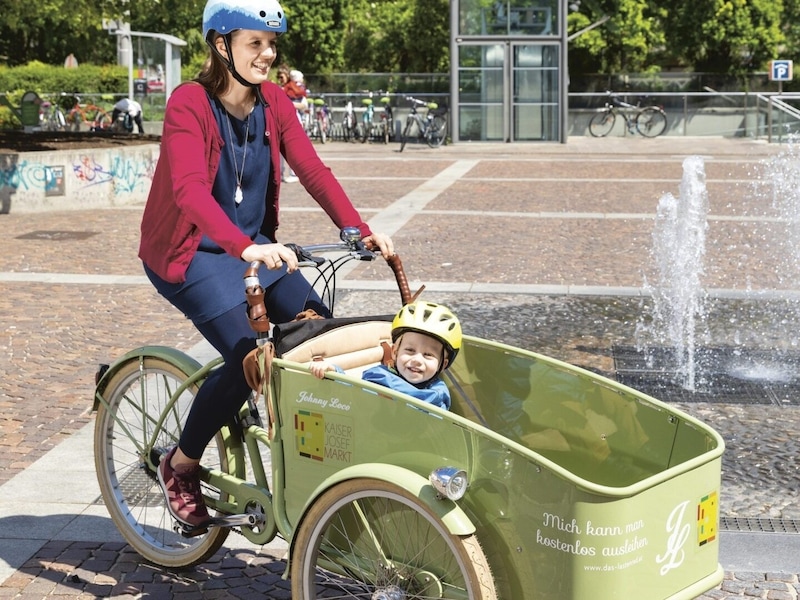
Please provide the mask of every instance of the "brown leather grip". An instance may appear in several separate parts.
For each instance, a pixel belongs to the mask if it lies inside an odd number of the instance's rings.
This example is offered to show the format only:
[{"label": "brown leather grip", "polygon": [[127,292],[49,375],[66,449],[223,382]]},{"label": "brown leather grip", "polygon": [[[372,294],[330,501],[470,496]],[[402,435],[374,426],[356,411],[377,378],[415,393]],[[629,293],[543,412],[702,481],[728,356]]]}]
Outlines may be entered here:
[{"label": "brown leather grip", "polygon": [[[253,330],[258,333],[268,333],[270,328],[270,322],[264,302],[265,291],[260,284],[246,286],[245,292],[247,303],[247,314],[250,325]],[[245,273],[244,279],[253,278],[258,282],[258,263],[251,264]]]},{"label": "brown leather grip", "polygon": [[424,284],[416,293],[412,295],[402,262],[398,254],[394,254],[386,260],[393,272],[401,295],[401,300],[404,306],[414,301],[421,293],[425,288]]}]

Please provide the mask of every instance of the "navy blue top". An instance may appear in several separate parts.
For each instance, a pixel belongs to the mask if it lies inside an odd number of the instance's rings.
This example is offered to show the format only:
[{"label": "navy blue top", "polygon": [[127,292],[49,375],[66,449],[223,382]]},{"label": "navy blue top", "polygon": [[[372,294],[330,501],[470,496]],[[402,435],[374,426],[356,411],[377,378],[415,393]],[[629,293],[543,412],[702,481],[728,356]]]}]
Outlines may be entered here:
[{"label": "navy blue top", "polygon": [[[208,97],[225,145],[222,149],[219,168],[213,186],[212,194],[228,217],[249,237],[259,244],[274,242],[259,232],[266,213],[266,195],[270,172],[270,149],[265,135],[266,127],[264,107],[257,103],[247,119],[241,120],[229,115],[219,100]],[[199,247],[186,272],[186,280],[182,283],[172,283],[162,280],[145,265],[145,270],[158,292],[168,299],[191,320],[196,323],[206,322],[242,304],[245,300],[243,277],[247,264],[239,258],[228,255],[208,237],[203,236]],[[267,287],[285,273],[285,266],[280,271],[270,271],[262,266],[259,274],[263,285]],[[242,176],[243,201],[238,204],[234,201],[237,182],[233,153]]]}]

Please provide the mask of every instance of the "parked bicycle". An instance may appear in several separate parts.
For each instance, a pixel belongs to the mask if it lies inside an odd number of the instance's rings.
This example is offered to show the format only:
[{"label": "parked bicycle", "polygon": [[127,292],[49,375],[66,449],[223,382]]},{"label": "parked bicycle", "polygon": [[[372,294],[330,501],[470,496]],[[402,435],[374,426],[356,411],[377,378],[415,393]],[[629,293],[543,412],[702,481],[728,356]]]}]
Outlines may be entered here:
[{"label": "parked bicycle", "polygon": [[84,126],[90,131],[104,130],[110,128],[112,124],[112,116],[102,107],[92,103],[82,103],[79,96],[73,95],[75,102],[72,108],[67,114],[66,119],[70,129],[74,131],[80,131]]},{"label": "parked bicycle", "polygon": [[352,98],[348,98],[346,102],[342,122],[342,136],[344,141],[356,141],[358,138],[358,125],[353,105]]},{"label": "parked bicycle", "polygon": [[383,107],[383,111],[381,114],[381,133],[384,143],[388,144],[390,140],[394,138],[394,116],[393,109],[391,105],[391,99],[387,94],[381,97],[380,103]]},{"label": "parked bicycle", "polygon": [[330,134],[330,112],[324,97],[321,96],[313,99],[312,103],[314,115],[312,130],[312,138],[318,139],[323,144],[325,144]]},{"label": "parked bicycle", "polygon": [[361,120],[358,124],[357,133],[357,137],[360,142],[363,143],[367,142],[373,135],[374,125],[373,121],[375,113],[375,108],[371,92],[368,97],[362,98],[361,102],[365,109],[361,116]]},{"label": "parked bicycle", "polygon": [[629,133],[637,132],[646,137],[657,137],[665,132],[667,125],[667,115],[661,107],[653,105],[641,106],[642,99],[640,98],[636,105],[631,104],[620,99],[616,93],[608,92],[609,99],[602,110],[592,117],[589,126],[590,134],[594,137],[606,137],[613,129],[618,115],[622,116]]},{"label": "parked bicycle", "polygon": [[[411,108],[402,134],[400,150],[401,153],[411,137],[424,140],[432,148],[439,147],[444,143],[447,130],[447,121],[445,112],[440,110],[436,102],[427,102],[407,95],[405,99],[411,103]],[[423,115],[418,112],[418,107],[425,107],[428,111]],[[412,131],[416,134],[412,137]]]},{"label": "parked bicycle", "polygon": [[66,117],[58,102],[53,102],[49,100],[43,100],[40,105],[39,112],[39,117],[40,127],[42,131],[66,131],[67,127]]}]

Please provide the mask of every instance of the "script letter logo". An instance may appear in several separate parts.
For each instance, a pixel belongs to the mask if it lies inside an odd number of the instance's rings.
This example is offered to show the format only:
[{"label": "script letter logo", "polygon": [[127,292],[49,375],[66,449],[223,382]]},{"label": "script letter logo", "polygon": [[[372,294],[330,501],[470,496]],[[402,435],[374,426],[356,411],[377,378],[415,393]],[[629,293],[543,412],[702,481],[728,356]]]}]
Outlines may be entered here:
[{"label": "script letter logo", "polygon": [[666,531],[670,534],[667,541],[667,547],[665,553],[656,557],[656,560],[659,564],[664,563],[660,569],[660,573],[663,577],[671,570],[678,567],[683,563],[685,556],[683,548],[689,536],[690,530],[690,525],[684,522],[684,518],[689,501],[687,500],[675,507],[668,518],[666,525]]}]

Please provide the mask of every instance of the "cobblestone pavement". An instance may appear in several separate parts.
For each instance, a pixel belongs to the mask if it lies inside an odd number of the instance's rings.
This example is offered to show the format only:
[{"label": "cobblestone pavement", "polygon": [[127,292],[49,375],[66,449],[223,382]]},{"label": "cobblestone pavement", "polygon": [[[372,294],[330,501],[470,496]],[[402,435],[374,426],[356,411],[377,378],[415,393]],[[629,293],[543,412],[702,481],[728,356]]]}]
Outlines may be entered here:
[{"label": "cobblestone pavement", "polygon": [[[562,145],[462,145],[434,150],[410,147],[401,155],[392,147],[331,144],[319,149],[374,229],[391,231],[410,277],[429,286],[425,297],[452,305],[468,333],[526,347],[613,377],[615,348],[634,344],[648,300],[636,295],[651,267],[648,251],[656,203],[665,191],[677,195],[685,156],[705,155],[710,207],[706,276],[709,288],[758,290],[776,287],[776,260],[766,228],[772,209],[759,196],[759,174],[778,149],[749,141],[712,140],[584,140]],[[0,241],[0,309],[5,315],[0,351],[0,486],[93,420],[89,410],[96,365],[144,343],[165,343],[187,351],[201,340],[191,326],[144,282],[136,254],[141,207],[0,216],[6,234]],[[204,565],[172,573],[145,563],[127,546],[118,542],[50,541],[44,544],[23,566],[0,584],[0,598],[291,598],[281,556],[271,549],[226,547]],[[714,426],[724,438],[722,516],[798,522],[798,404],[725,403],[683,398],[675,404]],[[785,306],[726,297],[713,299],[707,343],[724,344],[758,330],[760,336],[743,344],[771,348],[794,343],[783,327],[774,326],[776,312],[792,326],[794,318]],[[794,573],[727,572],[723,583],[700,598],[763,598],[778,600],[798,598],[800,566]],[[336,231],[297,184],[283,189],[281,240],[303,243],[334,239]],[[386,291],[343,290],[337,302],[338,315],[392,312],[398,300]],[[387,273],[365,264],[348,276],[366,288],[385,280]],[[765,239],[767,247],[751,252],[752,239]]]}]

